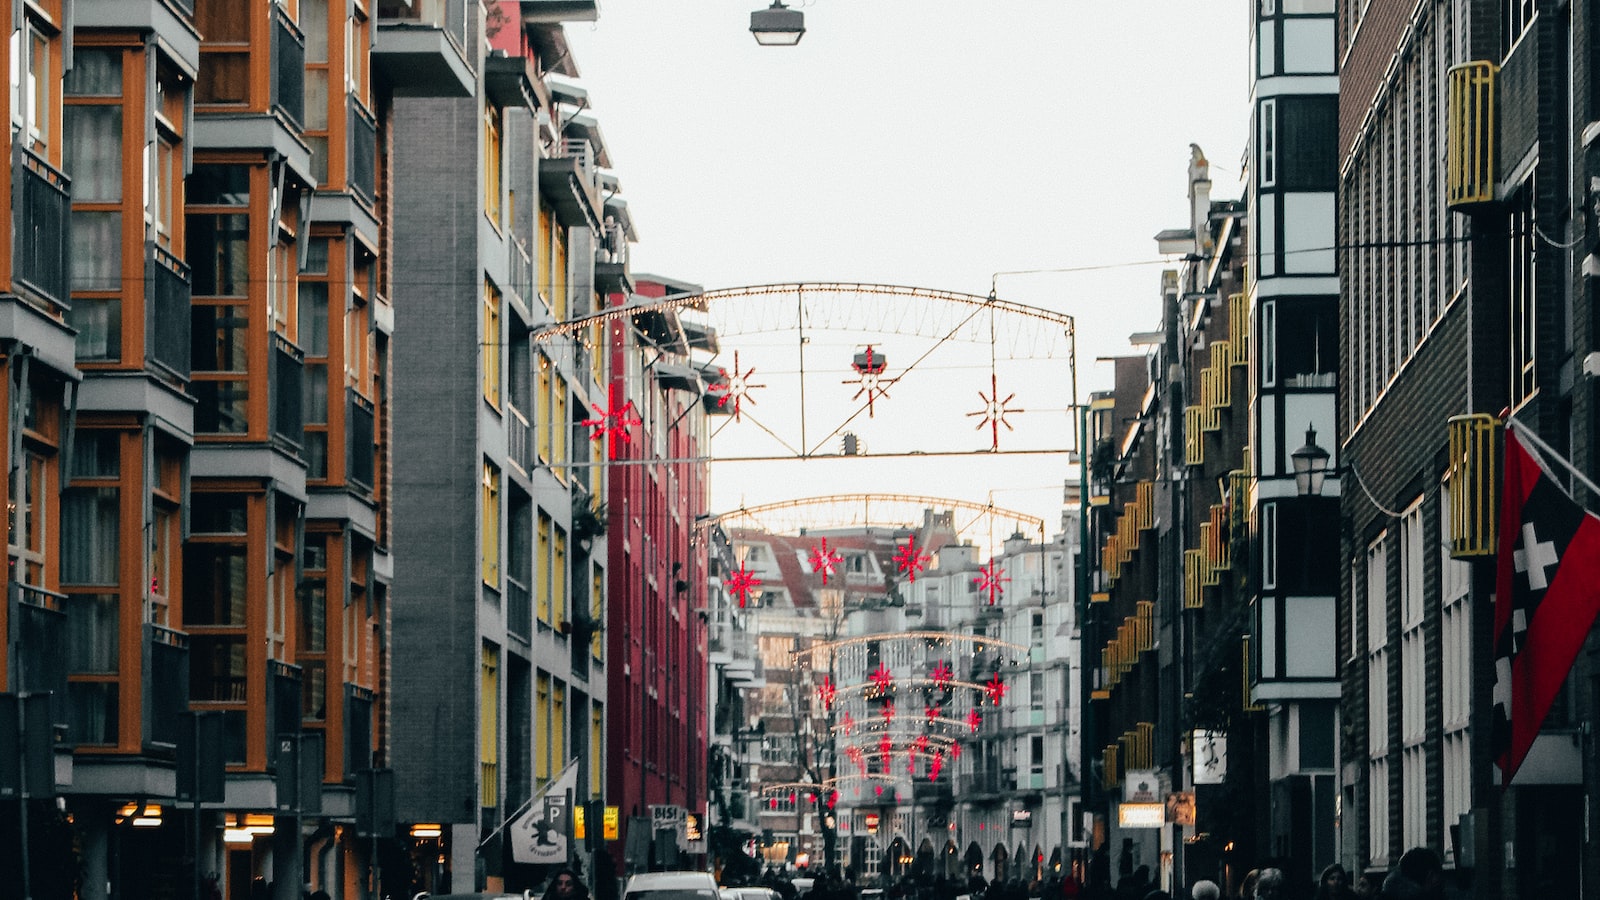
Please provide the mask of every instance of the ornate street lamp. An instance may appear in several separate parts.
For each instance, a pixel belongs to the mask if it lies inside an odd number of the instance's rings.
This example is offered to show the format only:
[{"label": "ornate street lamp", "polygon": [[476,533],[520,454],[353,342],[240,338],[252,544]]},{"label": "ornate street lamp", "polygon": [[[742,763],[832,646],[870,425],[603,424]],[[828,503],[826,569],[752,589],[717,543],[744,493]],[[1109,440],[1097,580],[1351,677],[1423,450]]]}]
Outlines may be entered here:
[{"label": "ornate street lamp", "polygon": [[1305,445],[1292,452],[1291,457],[1298,494],[1303,497],[1321,495],[1323,482],[1328,471],[1329,452],[1316,443],[1316,433],[1314,428],[1308,427]]}]

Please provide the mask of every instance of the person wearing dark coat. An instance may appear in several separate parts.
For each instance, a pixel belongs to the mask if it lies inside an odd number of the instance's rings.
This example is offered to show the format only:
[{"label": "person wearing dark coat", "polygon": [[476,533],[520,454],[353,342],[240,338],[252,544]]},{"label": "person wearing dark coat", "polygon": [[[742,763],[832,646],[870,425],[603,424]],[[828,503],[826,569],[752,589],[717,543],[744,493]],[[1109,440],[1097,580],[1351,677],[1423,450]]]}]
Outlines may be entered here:
[{"label": "person wearing dark coat", "polygon": [[543,900],[589,900],[590,895],[587,887],[574,869],[567,867],[563,867],[555,871],[543,896]]}]

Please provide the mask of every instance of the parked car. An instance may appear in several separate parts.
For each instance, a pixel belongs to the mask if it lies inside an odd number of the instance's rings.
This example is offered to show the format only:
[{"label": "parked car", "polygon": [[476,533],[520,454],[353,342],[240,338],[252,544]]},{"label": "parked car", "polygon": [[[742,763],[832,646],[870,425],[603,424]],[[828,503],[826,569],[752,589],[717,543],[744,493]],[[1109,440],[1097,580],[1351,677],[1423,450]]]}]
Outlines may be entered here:
[{"label": "parked car", "polygon": [[797,897],[803,897],[812,889],[815,879],[811,877],[795,877],[790,881],[797,892]]},{"label": "parked car", "polygon": [[687,871],[644,873],[631,877],[625,886],[623,900],[722,900],[713,875],[707,872]]},{"label": "parked car", "polygon": [[781,895],[771,888],[755,886],[720,889],[724,900],[781,900]]}]

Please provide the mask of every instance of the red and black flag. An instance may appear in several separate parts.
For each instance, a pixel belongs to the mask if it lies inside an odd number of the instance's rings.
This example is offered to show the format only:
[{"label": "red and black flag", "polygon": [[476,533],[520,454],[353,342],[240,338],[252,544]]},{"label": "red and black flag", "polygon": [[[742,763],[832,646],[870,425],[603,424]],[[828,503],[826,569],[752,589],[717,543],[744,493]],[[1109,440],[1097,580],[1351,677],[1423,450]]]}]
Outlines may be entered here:
[{"label": "red and black flag", "polygon": [[1498,543],[1494,625],[1495,685],[1494,689],[1493,752],[1502,773],[1502,785],[1508,785],[1526,756],[1600,609],[1600,517],[1583,509],[1523,443],[1513,426],[1507,425],[1504,484]]}]

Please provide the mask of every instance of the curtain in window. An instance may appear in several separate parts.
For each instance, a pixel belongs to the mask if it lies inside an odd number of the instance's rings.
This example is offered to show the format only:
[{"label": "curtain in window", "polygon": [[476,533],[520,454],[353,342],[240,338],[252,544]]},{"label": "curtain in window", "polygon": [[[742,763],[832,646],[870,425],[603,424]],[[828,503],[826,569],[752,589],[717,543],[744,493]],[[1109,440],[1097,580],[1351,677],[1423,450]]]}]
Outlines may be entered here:
[{"label": "curtain in window", "polygon": [[122,106],[99,106],[69,105],[64,108],[65,146],[65,165],[72,178],[72,199],[76,202],[115,202],[121,199]]},{"label": "curtain in window", "polygon": [[108,674],[118,672],[119,644],[119,597],[115,594],[72,595],[68,604],[69,670],[75,674]]},{"label": "curtain in window", "polygon": [[121,261],[121,214],[117,212],[74,210],[72,214],[71,238],[73,247],[71,263],[71,289],[76,290],[120,290]]},{"label": "curtain in window", "polygon": [[61,533],[62,580],[68,584],[116,585],[119,557],[118,534],[119,489],[112,487],[74,488],[63,494]]}]

